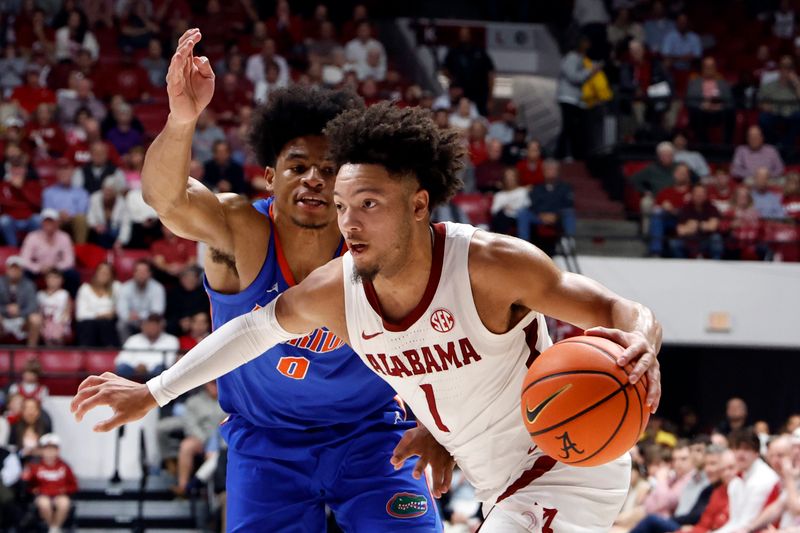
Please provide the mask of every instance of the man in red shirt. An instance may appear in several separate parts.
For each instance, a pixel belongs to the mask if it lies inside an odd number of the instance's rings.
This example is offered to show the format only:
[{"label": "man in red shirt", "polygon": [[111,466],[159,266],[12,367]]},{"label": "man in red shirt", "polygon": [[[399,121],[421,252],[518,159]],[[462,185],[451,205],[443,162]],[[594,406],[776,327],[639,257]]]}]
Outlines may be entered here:
[{"label": "man in red shirt", "polygon": [[168,282],[175,283],[182,272],[196,264],[197,243],[177,236],[165,226],[161,229],[164,237],[154,242],[150,249],[156,278],[163,283]]},{"label": "man in red shirt", "polygon": [[715,206],[708,200],[708,196],[705,186],[697,184],[692,189],[690,202],[681,208],[678,215],[677,238],[669,240],[673,256],[679,258],[700,256],[715,259],[721,259],[723,248],[723,240],[719,230],[721,215]]},{"label": "man in red shirt", "polygon": [[727,216],[733,212],[733,199],[736,187],[731,178],[729,173],[724,169],[719,168],[714,175],[714,182],[708,186],[708,195],[711,202],[717,209],[723,217]]},{"label": "man in red shirt", "polygon": [[673,185],[661,190],[656,197],[649,229],[650,237],[649,252],[650,256],[662,256],[664,237],[674,232],[678,224],[678,215],[681,209],[689,200],[691,193],[691,176],[689,168],[686,164],[680,163],[673,168]]},{"label": "man in red shirt", "polygon": [[63,130],[54,119],[54,106],[46,103],[38,104],[33,118],[26,128],[26,138],[35,152],[40,155],[46,157],[59,157],[66,151],[67,147],[66,137]]},{"label": "man in red shirt", "polygon": [[35,503],[41,518],[48,525],[50,532],[59,532],[67,517],[71,506],[70,495],[77,491],[77,484],[76,479],[69,465],[62,460],[59,455],[60,438],[51,432],[41,437],[39,443],[41,451],[41,462],[30,464],[26,469],[23,475],[23,479],[28,485],[28,490],[36,496]]},{"label": "man in red shirt", "polygon": [[718,529],[728,522],[730,512],[728,494],[728,485],[730,481],[737,477],[738,472],[738,468],[735,455],[732,450],[726,450],[720,455],[721,484],[715,488],[710,497],[709,502],[698,523],[692,528],[688,530],[688,533],[706,533]]},{"label": "man in red shirt", "polygon": [[39,68],[32,66],[26,70],[25,84],[15,88],[11,96],[11,100],[27,115],[32,114],[40,104],[45,103],[56,105],[56,97],[53,91],[47,88],[41,86],[39,76]]},{"label": "man in red shirt", "polygon": [[19,243],[17,233],[18,231],[28,232],[38,229],[42,223],[38,213],[41,207],[41,186],[39,182],[34,180],[26,180],[24,167],[15,166],[8,169],[7,180],[0,183],[0,213],[0,230],[8,246],[17,247]]},{"label": "man in red shirt", "polygon": [[520,183],[524,186],[532,186],[544,183],[543,163],[541,155],[541,146],[539,141],[533,140],[527,144],[526,158],[519,161],[516,165],[520,178]]}]

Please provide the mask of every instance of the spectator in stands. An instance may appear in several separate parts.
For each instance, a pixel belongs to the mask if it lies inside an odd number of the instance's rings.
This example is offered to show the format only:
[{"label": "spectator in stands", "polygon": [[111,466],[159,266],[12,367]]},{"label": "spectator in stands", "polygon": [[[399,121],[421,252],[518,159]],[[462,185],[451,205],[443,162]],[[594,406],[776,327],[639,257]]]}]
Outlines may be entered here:
[{"label": "spectator in stands", "polygon": [[710,142],[709,129],[715,126],[722,126],[724,142],[730,144],[734,129],[735,118],[733,98],[730,85],[721,76],[717,70],[716,61],[713,57],[708,56],[703,59],[700,77],[693,78],[689,83],[686,96],[686,102],[689,112],[690,125],[700,141],[706,143]]},{"label": "spectator in stands", "polygon": [[238,194],[243,194],[247,192],[248,187],[244,177],[244,170],[242,166],[231,158],[231,154],[230,147],[226,140],[221,140],[214,143],[212,149],[213,155],[212,159],[206,162],[204,166],[204,182],[210,187],[219,192],[232,192]]},{"label": "spectator in stands", "polygon": [[704,156],[699,151],[693,151],[688,149],[688,141],[686,137],[683,133],[679,132],[673,137],[673,145],[675,150],[674,159],[675,163],[685,163],[695,175],[702,179],[710,175],[711,172]]},{"label": "spectator in stands", "polygon": [[483,117],[488,115],[487,106],[493,90],[495,69],[493,61],[483,46],[479,46],[473,39],[469,27],[462,27],[459,31],[459,40],[457,45],[449,50],[444,62],[444,70],[451,82],[463,88],[465,96],[475,103],[479,112]]},{"label": "spectator in stands", "polygon": [[24,259],[18,256],[10,256],[6,261],[6,274],[0,277],[0,315],[2,319],[0,326],[0,336],[8,340],[17,342],[26,340],[29,346],[38,346],[42,322],[41,316],[38,312],[36,297],[36,288],[33,282],[24,276],[23,269],[25,263]]},{"label": "spectator in stands", "polygon": [[38,443],[41,449],[41,462],[29,464],[26,468],[22,478],[28,483],[28,489],[35,497],[35,504],[40,517],[49,528],[49,533],[61,533],[61,527],[68,517],[72,504],[70,496],[78,491],[77,480],[69,465],[59,457],[60,438],[54,434],[49,432],[41,436]]},{"label": "spectator in stands", "polygon": [[210,318],[206,311],[196,313],[189,318],[189,329],[179,337],[180,349],[181,352],[186,352],[190,350],[206,337],[210,334],[210,329],[211,325]]},{"label": "spectator in stands", "polygon": [[133,333],[140,329],[142,320],[151,315],[163,315],[166,307],[165,296],[165,290],[162,284],[152,278],[150,263],[144,260],[140,260],[135,263],[132,279],[122,284],[119,290],[116,300],[116,313],[118,320],[118,329],[121,340],[125,340]]},{"label": "spectator in stands", "polygon": [[72,338],[71,322],[72,310],[72,300],[70,295],[64,288],[64,276],[58,269],[51,269],[45,273],[45,289],[38,292],[37,297],[39,308],[43,318],[42,332],[41,336],[46,346],[62,346],[67,344]]},{"label": "spectator in stands", "polygon": [[700,58],[703,50],[699,36],[694,32],[689,30],[689,21],[687,15],[682,13],[676,18],[675,29],[665,36],[661,49],[661,53],[668,66],[675,70],[687,72],[692,68],[693,61]]},{"label": "spectator in stands", "polygon": [[33,397],[22,399],[22,406],[19,419],[12,425],[10,443],[17,447],[19,456],[24,462],[38,452],[39,440],[42,436],[52,431],[51,423],[49,419],[42,410],[40,402]]},{"label": "spectator in stands", "polygon": [[167,226],[162,227],[163,238],[154,242],[150,248],[155,277],[165,284],[174,284],[186,269],[192,267],[196,264],[196,243],[175,235]]},{"label": "spectator in stands", "polygon": [[491,207],[491,230],[498,233],[515,234],[518,217],[520,211],[527,210],[530,206],[529,190],[524,186],[520,184],[517,170],[513,168],[507,168],[504,173],[503,180],[503,188],[494,194]]},{"label": "spectator in stands", "polygon": [[71,163],[68,159],[62,158],[57,161],[56,178],[57,182],[44,190],[42,194],[42,203],[43,211],[54,211],[58,213],[58,221],[61,227],[70,230],[72,237],[76,244],[85,244],[88,231],[86,224],[86,213],[89,208],[89,196],[85,189],[72,186],[72,176],[74,171]]},{"label": "spectator in stands", "polygon": [[269,63],[273,62],[277,64],[279,68],[279,83],[288,85],[290,79],[288,63],[285,58],[277,54],[275,45],[275,41],[271,38],[267,38],[264,42],[263,46],[260,52],[251,56],[247,59],[245,71],[247,79],[255,86],[260,81],[264,80],[266,73],[266,67]]},{"label": "spectator in stands", "polygon": [[656,148],[656,161],[629,177],[630,184],[642,195],[640,206],[643,224],[642,233],[647,233],[649,218],[653,210],[656,194],[673,183],[673,171],[675,167],[674,154],[674,146],[669,142],[664,141],[658,144]]},{"label": "spectator in stands", "polygon": [[487,128],[484,120],[480,119],[476,119],[471,122],[467,132],[468,150],[468,155],[473,166],[477,165],[484,161],[488,158],[486,142]]},{"label": "spectator in stands", "polygon": [[216,142],[226,140],[225,132],[216,124],[214,112],[210,108],[206,108],[199,116],[197,122],[195,132],[192,141],[192,152],[193,158],[204,164],[213,158],[213,147]]},{"label": "spectator in stands", "polygon": [[23,84],[23,80],[28,64],[28,60],[26,56],[20,55],[16,47],[13,43],[6,43],[3,49],[3,54],[0,58],[0,90],[5,94],[9,94],[17,87]]},{"label": "spectator in stands", "polygon": [[581,33],[590,39],[591,47],[589,54],[592,58],[600,60],[605,60],[609,57],[606,27],[611,20],[606,7],[606,3],[601,0],[576,0],[573,7],[572,16]]},{"label": "spectator in stands", "polygon": [[637,22],[632,20],[630,10],[626,8],[622,8],[617,11],[615,18],[607,27],[607,39],[611,47],[613,53],[619,47],[626,44],[631,40],[636,40],[641,41],[644,37],[643,27]]},{"label": "spectator in stands", "polygon": [[515,131],[518,127],[517,122],[517,113],[516,106],[513,101],[508,101],[503,110],[501,120],[496,120],[489,125],[487,136],[488,139],[498,139],[504,146],[511,144],[514,140],[514,135]]},{"label": "spectator in stands", "polygon": [[733,208],[733,199],[736,187],[732,181],[729,173],[723,168],[718,168],[714,174],[713,180],[707,188],[710,201],[711,201],[723,217],[729,217]]},{"label": "spectator in stands", "polygon": [[168,61],[164,58],[162,42],[156,37],[149,39],[147,55],[138,61],[140,65],[147,73],[149,81],[153,87],[162,88],[166,86],[166,77],[168,66]]},{"label": "spectator in stands", "polygon": [[749,522],[755,519],[764,508],[778,497],[780,479],[773,469],[768,466],[759,456],[760,442],[758,437],[752,429],[739,429],[731,432],[729,437],[730,447],[734,452],[739,476],[730,481],[728,488],[730,515],[728,520],[720,531],[735,531],[739,528],[745,527]]},{"label": "spectator in stands", "polygon": [[738,146],[735,151],[731,167],[731,175],[735,178],[748,181],[752,180],[757,170],[762,167],[767,169],[770,177],[782,176],[784,169],[784,164],[778,151],[771,145],[765,144],[761,128],[757,126],[751,126],[747,132],[747,144]]},{"label": "spectator in stands", "polygon": [[664,4],[662,1],[656,1],[652,4],[650,17],[643,23],[644,36],[644,40],[647,47],[653,54],[660,54],[666,36],[675,30],[675,25],[673,21],[665,15]]},{"label": "spectator in stands", "polygon": [[461,130],[466,131],[472,122],[479,117],[477,110],[472,102],[467,97],[462,97],[458,102],[457,106],[449,116],[449,126]]},{"label": "spectator in stands", "polygon": [[726,404],[726,413],[725,418],[716,429],[720,434],[727,435],[734,431],[743,429],[747,427],[748,415],[748,407],[746,403],[742,398],[736,397],[731,397]]},{"label": "spectator in stands", "polygon": [[256,83],[254,88],[253,99],[256,104],[261,104],[267,101],[271,92],[279,88],[288,86],[288,82],[281,80],[280,75],[280,70],[278,64],[274,61],[270,61],[265,66],[265,77]]},{"label": "spectator in stands", "polygon": [[630,533],[658,533],[676,531],[682,528],[690,527],[699,522],[703,513],[708,505],[713,491],[721,485],[721,456],[725,449],[712,445],[707,448],[703,444],[703,452],[699,461],[693,461],[694,467],[690,480],[681,491],[675,511],[671,517],[665,518],[653,514],[649,515],[634,528]]},{"label": "spectator in stands", "polygon": [[34,112],[39,105],[43,103],[52,104],[56,103],[55,93],[51,90],[40,83],[40,70],[37,66],[29,65],[26,71],[25,78],[25,84],[15,88],[11,96],[11,100],[15,103],[21,112],[26,117]]},{"label": "spectator in stands", "polygon": [[693,481],[696,471],[692,463],[688,443],[684,441],[679,443],[672,452],[672,465],[665,463],[658,466],[654,472],[654,484],[644,503],[645,510],[649,513],[663,518],[667,518],[673,515],[681,498],[682,493],[689,483]]},{"label": "spectator in stands", "polygon": [[782,203],[785,216],[789,217],[796,221],[800,222],[800,174],[794,172],[787,175],[785,181]]},{"label": "spectator in stands", "polygon": [[[768,83],[762,84],[758,92],[758,102],[760,111],[759,124],[769,143],[776,145],[787,154],[794,148],[795,142],[800,134],[800,80],[796,72],[793,58],[787,54],[780,58],[778,78]],[[778,135],[782,130],[783,136]]]},{"label": "spectator in stands", "polygon": [[92,117],[98,121],[102,121],[106,116],[107,112],[105,104],[94,95],[93,90],[93,81],[83,75],[79,72],[75,70],[75,90],[60,91],[58,97],[59,122],[63,125],[75,125],[78,111],[82,109],[87,109]]},{"label": "spectator in stands", "polygon": [[6,442],[0,443],[0,523],[5,524],[20,524],[22,512],[16,497],[18,487],[22,472],[22,467],[18,457],[11,448],[8,447]]},{"label": "spectator in stands", "polygon": [[167,326],[167,331],[177,336],[184,334],[190,330],[191,318],[198,313],[209,311],[209,305],[208,298],[202,284],[202,274],[196,266],[189,266],[180,273],[179,284],[168,292],[166,312]]},{"label": "spectator in stands", "polygon": [[11,141],[6,143],[4,153],[4,158],[2,172],[2,177],[3,181],[10,181],[12,172],[20,171],[27,182],[32,182],[39,179],[38,174],[30,162],[28,156],[23,150],[21,146],[21,130],[22,122],[17,120],[13,126],[6,126],[8,132],[9,127],[20,131],[20,141]]},{"label": "spectator in stands", "polygon": [[755,208],[750,190],[747,186],[743,185],[735,189],[729,210],[723,221],[724,227],[729,233],[727,247],[733,258],[748,259],[762,259],[766,256],[767,248],[765,244],[758,241],[761,234],[761,221],[759,213]]},{"label": "spectator in stands", "polygon": [[54,157],[58,157],[64,153],[67,148],[65,135],[63,129],[55,122],[54,111],[54,106],[51,104],[40,104],[36,109],[31,121],[26,128],[26,138],[32,149],[36,154],[44,158]]},{"label": "spectator in stands", "polygon": [[158,35],[161,29],[157,23],[152,17],[152,7],[149,2],[138,0],[133,0],[122,5],[122,9],[120,15],[120,24],[119,47],[124,48],[129,47],[139,49],[147,47],[150,40],[157,35]]},{"label": "spectator in stands", "polygon": [[543,160],[541,152],[541,143],[537,140],[533,140],[529,142],[525,151],[526,156],[525,159],[521,160],[515,165],[518,172],[520,182],[523,186],[530,187],[544,183]]},{"label": "spectator in stands", "polygon": [[684,164],[677,164],[673,172],[673,185],[660,190],[656,196],[650,219],[649,235],[650,239],[649,254],[658,257],[662,255],[664,237],[672,234],[678,225],[680,212],[691,196],[691,181],[689,168]]},{"label": "spectator in stands", "polygon": [[8,396],[20,395],[23,399],[30,398],[37,400],[40,405],[49,397],[49,390],[47,386],[41,382],[42,367],[38,359],[28,359],[22,369],[21,378],[19,382],[11,384],[8,390]]},{"label": "spectator in stands", "polygon": [[128,337],[123,344],[122,350],[115,360],[115,373],[126,378],[145,381],[155,375],[159,374],[174,363],[179,345],[177,337],[164,332],[164,320],[160,314],[150,314],[145,317],[141,324],[141,332]]},{"label": "spectator in stands", "polygon": [[0,209],[3,213],[0,217],[0,227],[7,246],[18,247],[18,234],[30,232],[39,228],[41,224],[39,213],[41,202],[41,188],[39,182],[26,179],[24,167],[12,167],[6,177],[6,181],[0,182]]},{"label": "spectator in stands", "polygon": [[121,170],[125,177],[126,183],[125,188],[129,190],[137,188],[141,188],[141,173],[144,161],[145,151],[143,146],[138,145],[131,148],[122,158],[123,159]]},{"label": "spectator in stands", "polygon": [[107,178],[112,178],[117,188],[121,191],[125,186],[125,175],[109,160],[109,147],[103,140],[97,140],[92,142],[89,149],[90,153],[90,161],[80,168],[76,170],[73,176],[73,186],[85,189],[90,194],[99,191]]},{"label": "spectator in stands", "polygon": [[753,187],[751,192],[754,206],[762,218],[768,218],[779,219],[784,217],[784,212],[782,202],[782,194],[780,190],[771,186],[769,173],[767,169],[763,167],[756,170],[753,182]]},{"label": "spectator in stands", "polygon": [[308,47],[309,58],[310,62],[318,62],[324,65],[328,65],[333,64],[334,57],[334,51],[341,48],[340,42],[336,39],[336,32],[335,27],[332,22],[325,20],[320,23],[318,36],[311,41]]},{"label": "spectator in stands", "polygon": [[119,191],[117,178],[109,176],[104,179],[101,190],[92,193],[89,202],[89,209],[87,215],[87,222],[90,229],[89,236],[89,241],[105,248],[119,250],[129,242],[131,233],[131,223],[125,200]]},{"label": "spectator in stands", "polygon": [[681,258],[690,257],[705,257],[713,259],[721,259],[723,251],[723,241],[719,230],[721,217],[720,213],[708,199],[708,196],[705,185],[697,184],[692,187],[691,199],[679,212],[676,230],[677,237],[669,241],[673,257]]},{"label": "spectator in stands", "polygon": [[434,208],[431,214],[431,220],[435,222],[443,222],[448,221],[466,224],[471,224],[472,222],[461,207],[454,203],[451,200]]},{"label": "spectator in stands", "polygon": [[477,189],[482,192],[492,192],[497,191],[500,187],[506,167],[502,162],[502,146],[498,140],[492,139],[487,142],[487,159],[475,168],[475,181]]},{"label": "spectator in stands", "polygon": [[90,30],[88,26],[88,22],[84,13],[77,9],[73,9],[67,13],[66,25],[57,29],[55,33],[55,57],[57,61],[69,61],[80,48],[89,51],[93,60],[97,60],[99,53],[99,45],[94,35]]},{"label": "spectator in stands", "polygon": [[565,55],[561,62],[559,79],[556,92],[556,98],[561,109],[562,127],[558,142],[557,156],[563,158],[569,156],[579,160],[584,159],[592,142],[589,138],[589,117],[583,97],[582,88],[587,81],[602,70],[603,63],[593,63],[587,67],[586,56],[591,44],[587,36],[581,36],[574,49]]},{"label": "spectator in stands", "polygon": [[120,155],[126,154],[129,150],[135,146],[140,146],[143,142],[143,134],[132,126],[133,116],[133,110],[130,105],[124,104],[112,110],[116,119],[116,125],[109,130],[106,135],[107,140],[114,146]]},{"label": "spectator in stands", "polygon": [[287,0],[279,0],[276,4],[275,14],[267,20],[267,31],[270,36],[276,40],[277,49],[283,54],[288,55],[296,55],[296,48],[303,43],[303,20],[298,16],[292,15],[290,5]]},{"label": "spectator in stands", "polygon": [[[549,255],[554,254],[556,241],[562,236],[573,236],[575,232],[574,195],[571,187],[561,180],[560,165],[555,159],[546,159],[543,164],[543,172],[544,182],[533,187],[529,194],[531,199],[530,220],[526,220],[524,216],[520,216],[518,232],[520,238],[533,242]],[[536,232],[532,236],[531,231],[531,225],[536,225]]]},{"label": "spectator in stands", "polygon": [[107,263],[101,263],[96,269],[90,281],[82,285],[78,291],[76,299],[76,338],[78,346],[119,346],[119,342],[116,325],[115,301],[119,291],[119,282],[115,281],[113,267]]},{"label": "spectator in stands", "polygon": [[59,229],[59,213],[53,209],[44,209],[41,214],[41,229],[33,231],[26,236],[22,244],[21,255],[25,262],[27,271],[38,276],[51,269],[56,269],[64,275],[69,289],[74,293],[77,289],[80,277],[75,269],[75,258],[72,240],[67,233]]},{"label": "spectator in stands", "polygon": [[[156,213],[150,206],[145,203],[140,186],[140,185],[128,191],[125,197],[125,202],[131,223],[131,235],[126,247],[134,249],[145,249],[149,248],[151,244],[161,236],[161,226]],[[201,176],[195,179],[202,179],[202,174]]]},{"label": "spectator in stands", "polygon": [[[364,20],[357,25],[356,32],[356,37],[345,44],[345,54],[347,63],[353,65],[360,79],[366,79],[370,73],[374,76],[377,75],[376,79],[384,79],[386,71],[386,53],[382,44],[372,36],[372,27],[369,21]],[[368,59],[370,55],[373,55],[372,60]]]},{"label": "spectator in stands", "polygon": [[507,166],[516,166],[517,163],[527,157],[527,129],[523,126],[516,126],[514,130],[511,143],[503,145],[502,162]]},{"label": "spectator in stands", "polygon": [[[641,519],[644,513],[644,501],[651,487],[646,477],[642,475],[643,470],[643,466],[634,459],[631,464],[631,475],[629,489],[620,512],[615,521],[611,531],[615,532],[624,531],[629,532]],[[630,453],[638,453],[638,448],[635,447]]]}]

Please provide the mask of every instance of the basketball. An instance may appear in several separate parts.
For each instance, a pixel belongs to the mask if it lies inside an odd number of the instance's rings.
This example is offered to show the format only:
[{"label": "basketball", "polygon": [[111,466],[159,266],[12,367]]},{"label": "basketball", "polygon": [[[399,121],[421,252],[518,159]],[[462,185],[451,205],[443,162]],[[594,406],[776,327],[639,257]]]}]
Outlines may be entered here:
[{"label": "basketball", "polygon": [[580,336],[562,340],[540,354],[529,369],[522,390],[522,413],[524,422],[535,444],[545,453],[563,463],[579,467],[598,466],[614,460],[630,450],[637,442],[649,419],[649,411],[646,406],[647,380],[646,375],[634,385],[629,384],[626,370],[633,370],[631,363],[624,369],[615,363],[625,349],[604,337]]}]

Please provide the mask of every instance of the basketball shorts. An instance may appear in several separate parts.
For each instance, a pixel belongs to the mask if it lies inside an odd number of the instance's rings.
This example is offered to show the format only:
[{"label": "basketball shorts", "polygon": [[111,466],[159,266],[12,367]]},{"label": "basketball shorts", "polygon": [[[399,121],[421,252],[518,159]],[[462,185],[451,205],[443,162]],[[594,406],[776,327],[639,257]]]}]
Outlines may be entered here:
[{"label": "basketball shorts", "polygon": [[379,418],[353,426],[296,432],[255,427],[240,417],[233,416],[222,425],[222,434],[229,444],[227,477],[227,526],[229,532],[269,531],[279,533],[318,533],[326,531],[325,505],[332,510],[338,524],[348,533],[403,532],[441,532],[442,526],[436,504],[429,490],[425,476],[417,481],[411,476],[415,460],[407,461],[403,468],[395,470],[390,461],[393,450],[405,431],[416,425],[403,419],[394,411],[379,414]]},{"label": "basketball shorts", "polygon": [[631,460],[628,453],[618,459],[598,467],[570,467],[541,456],[531,469],[522,474],[518,479],[528,481],[525,485],[514,484],[495,505],[484,504],[483,511],[486,518],[479,533],[604,533],[610,530],[622,507],[628,491],[631,469]]}]

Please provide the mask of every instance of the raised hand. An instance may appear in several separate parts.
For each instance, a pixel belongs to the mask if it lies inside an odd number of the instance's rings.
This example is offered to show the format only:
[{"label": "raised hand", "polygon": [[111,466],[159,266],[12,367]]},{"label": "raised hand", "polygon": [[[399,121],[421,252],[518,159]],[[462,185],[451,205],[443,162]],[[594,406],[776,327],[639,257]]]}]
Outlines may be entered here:
[{"label": "raised hand", "polygon": [[194,46],[201,40],[202,36],[198,28],[193,28],[186,31],[179,40],[177,49],[171,60],[166,77],[171,119],[179,123],[190,123],[196,120],[200,114],[210,102],[214,92],[215,76],[207,56],[195,57],[193,53]]}]

